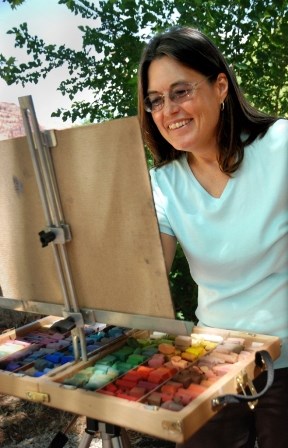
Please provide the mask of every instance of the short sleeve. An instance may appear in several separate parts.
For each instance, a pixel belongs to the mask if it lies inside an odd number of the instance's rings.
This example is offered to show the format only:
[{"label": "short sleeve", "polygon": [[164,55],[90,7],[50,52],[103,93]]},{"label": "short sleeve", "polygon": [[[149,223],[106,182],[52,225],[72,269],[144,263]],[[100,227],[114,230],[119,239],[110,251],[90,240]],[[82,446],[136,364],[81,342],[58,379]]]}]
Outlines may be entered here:
[{"label": "short sleeve", "polygon": [[165,204],[167,200],[160,188],[157,181],[157,173],[155,168],[150,170],[150,176],[152,188],[154,203],[159,226],[161,232],[172,236],[176,236],[175,235],[172,229],[165,210]]}]

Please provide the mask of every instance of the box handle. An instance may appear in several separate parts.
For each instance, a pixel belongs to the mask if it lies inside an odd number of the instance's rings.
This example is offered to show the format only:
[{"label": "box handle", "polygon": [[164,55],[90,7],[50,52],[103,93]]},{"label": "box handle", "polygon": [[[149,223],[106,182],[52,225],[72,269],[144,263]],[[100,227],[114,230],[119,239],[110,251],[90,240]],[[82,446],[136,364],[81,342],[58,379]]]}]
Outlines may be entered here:
[{"label": "box handle", "polygon": [[[213,410],[217,410],[225,405],[234,403],[247,402],[251,409],[255,408],[257,400],[263,396],[271,386],[274,380],[274,372],[273,361],[270,355],[266,350],[255,352],[255,362],[256,366],[262,369],[266,368],[267,372],[267,381],[265,387],[259,392],[257,394],[252,382],[245,377],[243,382],[239,381],[238,377],[238,382],[244,394],[228,394],[214,398],[211,401]],[[250,392],[248,395],[245,388],[248,388]]]}]

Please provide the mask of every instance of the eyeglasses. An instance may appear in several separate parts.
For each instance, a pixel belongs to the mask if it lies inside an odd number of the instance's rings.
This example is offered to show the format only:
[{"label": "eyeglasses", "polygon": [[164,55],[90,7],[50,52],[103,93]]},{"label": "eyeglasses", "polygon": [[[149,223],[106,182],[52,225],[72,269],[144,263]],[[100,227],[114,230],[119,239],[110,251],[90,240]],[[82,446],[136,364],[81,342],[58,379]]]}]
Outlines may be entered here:
[{"label": "eyeglasses", "polygon": [[[179,83],[168,92],[168,96],[171,101],[177,104],[183,103],[189,100],[193,97],[195,91],[199,85],[211,77],[206,77],[198,82],[194,83]],[[144,108],[147,112],[151,113],[160,111],[164,107],[165,97],[166,95],[155,92],[148,95],[144,100]]]}]

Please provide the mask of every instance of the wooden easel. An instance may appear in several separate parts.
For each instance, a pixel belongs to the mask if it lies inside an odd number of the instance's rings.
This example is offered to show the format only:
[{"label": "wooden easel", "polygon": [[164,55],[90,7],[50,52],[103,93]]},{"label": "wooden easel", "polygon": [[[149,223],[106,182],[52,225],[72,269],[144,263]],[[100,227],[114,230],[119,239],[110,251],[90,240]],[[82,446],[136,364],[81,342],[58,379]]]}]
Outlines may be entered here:
[{"label": "wooden easel", "polygon": [[[19,100],[30,151],[46,221],[47,230],[39,232],[40,241],[43,247],[55,241],[59,244],[53,244],[54,255],[65,304],[66,313],[69,319],[74,319],[75,323],[73,326],[73,346],[75,359],[79,359],[81,356],[83,360],[87,360],[87,355],[85,341],[85,337],[82,326],[83,322],[78,305],[71,271],[65,247],[65,243],[71,239],[70,230],[68,226],[65,222],[53,167],[48,148],[43,140],[37,120],[32,99],[30,96],[19,98]],[[130,448],[130,442],[125,430],[117,426],[107,423],[102,422],[86,417],[86,428],[78,448],[88,448],[96,434],[99,433],[102,440],[102,448]],[[66,444],[65,437],[54,440],[51,446],[60,448]],[[81,354],[78,351],[78,338],[81,346]],[[50,144],[54,144],[51,139]]]}]

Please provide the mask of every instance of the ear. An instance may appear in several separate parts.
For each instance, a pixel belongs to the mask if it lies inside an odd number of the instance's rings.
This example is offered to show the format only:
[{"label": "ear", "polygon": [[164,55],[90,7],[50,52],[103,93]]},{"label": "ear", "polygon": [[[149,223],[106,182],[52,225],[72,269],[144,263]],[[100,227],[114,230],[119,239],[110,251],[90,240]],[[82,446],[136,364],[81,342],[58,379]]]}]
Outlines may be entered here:
[{"label": "ear", "polygon": [[216,83],[218,90],[219,99],[220,103],[224,102],[228,94],[228,81],[227,77],[225,73],[220,73],[217,78]]}]

